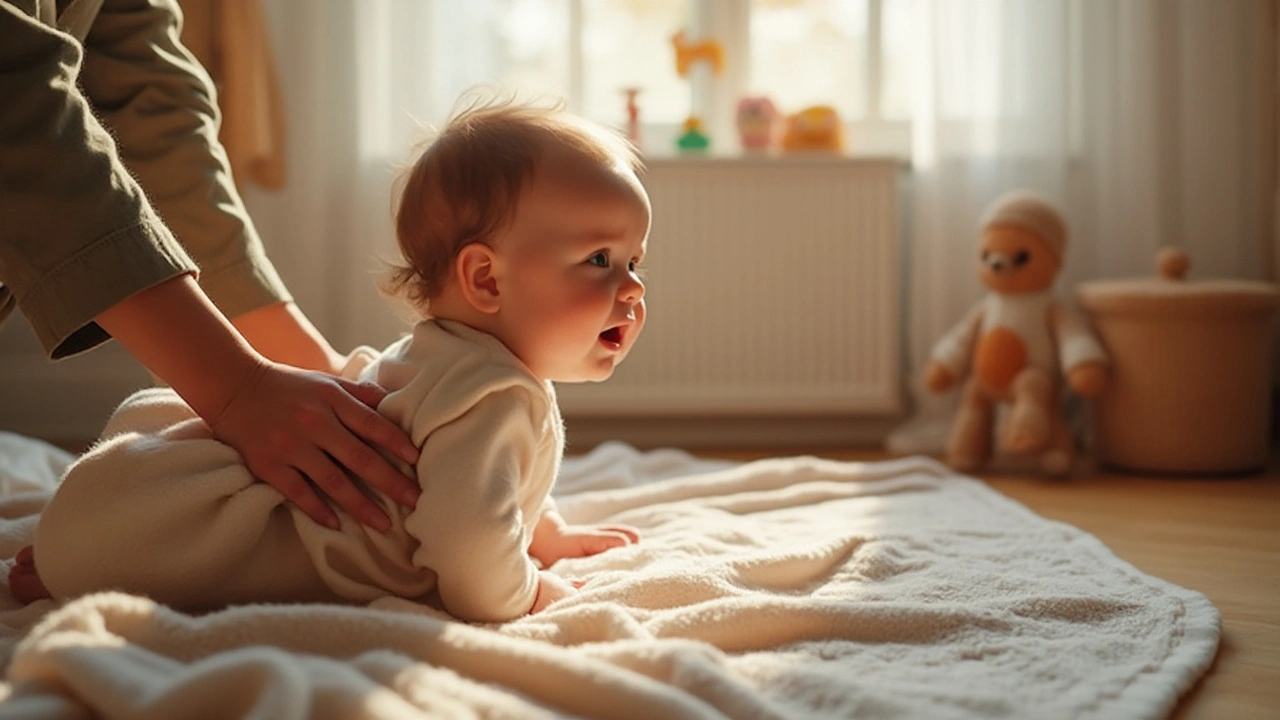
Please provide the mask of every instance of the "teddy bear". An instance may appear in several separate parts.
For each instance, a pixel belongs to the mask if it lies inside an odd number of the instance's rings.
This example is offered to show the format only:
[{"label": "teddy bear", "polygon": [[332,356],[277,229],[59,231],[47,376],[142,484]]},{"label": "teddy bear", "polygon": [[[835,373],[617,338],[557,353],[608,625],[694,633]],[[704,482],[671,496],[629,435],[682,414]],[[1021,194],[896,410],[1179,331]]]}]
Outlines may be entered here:
[{"label": "teddy bear", "polygon": [[[1098,395],[1107,384],[1109,363],[1101,344],[1085,323],[1054,296],[1053,286],[1063,265],[1068,236],[1066,222],[1047,200],[1026,191],[1012,191],[997,198],[982,215],[977,270],[989,292],[935,345],[924,373],[924,385],[933,392],[942,392],[963,381],[961,400],[946,444],[945,461],[959,471],[975,470],[987,463],[994,454],[993,438],[1007,454],[1037,456],[1042,471],[1056,476],[1070,472],[1076,445],[1062,409],[1062,376],[1073,391],[1086,398]],[[997,409],[1009,410],[996,438]]]}]

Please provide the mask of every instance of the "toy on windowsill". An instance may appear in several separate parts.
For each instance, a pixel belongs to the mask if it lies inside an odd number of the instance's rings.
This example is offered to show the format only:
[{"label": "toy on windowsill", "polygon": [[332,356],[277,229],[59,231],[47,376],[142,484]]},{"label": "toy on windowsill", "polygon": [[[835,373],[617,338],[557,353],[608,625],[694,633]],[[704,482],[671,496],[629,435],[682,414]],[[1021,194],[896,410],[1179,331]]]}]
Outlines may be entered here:
[{"label": "toy on windowsill", "polygon": [[688,77],[695,63],[704,62],[710,64],[715,74],[719,75],[723,71],[724,59],[723,49],[719,42],[710,38],[704,38],[696,42],[689,41],[684,31],[679,31],[672,36],[672,43],[676,53],[675,58],[677,74],[683,78]]},{"label": "toy on windowsill", "polygon": [[760,96],[756,97],[745,97],[740,100],[737,107],[736,122],[742,148],[745,152],[756,153],[768,151],[774,144],[775,140],[778,112],[775,106],[768,97]]},{"label": "toy on windowsill", "polygon": [[1078,394],[1089,398],[1101,392],[1108,380],[1108,360],[1099,342],[1086,325],[1053,295],[1053,284],[1063,264],[1068,230],[1059,213],[1044,200],[1027,192],[1012,192],[998,198],[983,214],[978,269],[983,284],[991,291],[936,344],[924,376],[925,386],[938,393],[963,380],[962,397],[946,446],[945,459],[955,470],[975,470],[991,460],[998,407],[1009,407],[1008,417],[998,433],[999,447],[1010,455],[1037,455],[1043,472],[1059,475],[1069,472],[1076,449],[1062,409],[1060,367],[1065,373],[1068,386]]},{"label": "toy on windowsill", "polygon": [[[719,42],[711,38],[703,38],[695,42],[688,40],[684,32],[680,31],[673,35],[671,39],[675,54],[675,61],[677,73],[682,79],[696,73],[705,73],[708,68],[718,76],[724,69],[724,52]],[[697,84],[692,79],[690,83],[691,101],[691,113],[684,125],[684,132],[677,140],[677,148],[681,153],[705,152],[710,144],[710,139],[703,129],[701,120],[697,115],[697,107],[694,99],[697,93]]]},{"label": "toy on windowsill", "polygon": [[639,107],[636,99],[641,89],[636,87],[630,87],[622,89],[627,99],[626,106],[627,116],[626,131],[626,135],[628,139],[637,150],[642,150],[639,117]]},{"label": "toy on windowsill", "polygon": [[786,117],[782,146],[784,151],[816,151],[838,153],[843,150],[843,130],[841,121],[835,109],[829,106],[812,106]]},{"label": "toy on windowsill", "polygon": [[709,146],[709,138],[702,132],[700,119],[696,117],[689,117],[683,124],[683,132],[677,139],[677,146],[681,153],[696,153],[705,152]]}]

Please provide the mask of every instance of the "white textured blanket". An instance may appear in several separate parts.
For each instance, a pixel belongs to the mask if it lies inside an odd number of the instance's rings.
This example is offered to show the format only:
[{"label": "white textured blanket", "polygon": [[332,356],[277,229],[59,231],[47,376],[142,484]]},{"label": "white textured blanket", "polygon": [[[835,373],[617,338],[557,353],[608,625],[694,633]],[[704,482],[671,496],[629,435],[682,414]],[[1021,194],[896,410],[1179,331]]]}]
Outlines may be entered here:
[{"label": "white textured blanket", "polygon": [[[200,617],[180,614],[136,596],[95,594],[56,608],[50,600],[22,609],[0,592],[0,651],[9,662],[0,718],[367,718],[480,717],[739,718],[1159,718],[1210,664],[1218,641],[1218,614],[1203,596],[1142,574],[1077,529],[1046,521],[984,486],[922,458],[862,465],[793,457],[740,465],[710,464],[673,452],[643,454],[613,444],[568,464],[560,485],[561,508],[571,521],[616,521],[638,526],[646,535],[638,546],[556,565],[563,575],[588,580],[582,594],[541,614],[499,627],[467,626],[399,601],[370,607],[247,605]],[[10,479],[0,483],[0,556],[10,558],[27,539],[50,488],[46,481]]]}]

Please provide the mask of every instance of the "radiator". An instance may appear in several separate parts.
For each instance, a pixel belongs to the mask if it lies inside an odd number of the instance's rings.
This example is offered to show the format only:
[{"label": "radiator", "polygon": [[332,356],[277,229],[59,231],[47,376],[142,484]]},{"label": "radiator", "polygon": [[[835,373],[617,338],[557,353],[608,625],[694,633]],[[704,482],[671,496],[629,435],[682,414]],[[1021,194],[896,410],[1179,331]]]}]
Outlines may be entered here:
[{"label": "radiator", "polygon": [[891,415],[901,411],[900,356],[899,165],[896,161],[827,158],[691,159],[652,160],[644,180],[655,210],[646,265],[648,325],[628,358],[605,383],[558,386],[565,416],[639,417],[729,415]]}]

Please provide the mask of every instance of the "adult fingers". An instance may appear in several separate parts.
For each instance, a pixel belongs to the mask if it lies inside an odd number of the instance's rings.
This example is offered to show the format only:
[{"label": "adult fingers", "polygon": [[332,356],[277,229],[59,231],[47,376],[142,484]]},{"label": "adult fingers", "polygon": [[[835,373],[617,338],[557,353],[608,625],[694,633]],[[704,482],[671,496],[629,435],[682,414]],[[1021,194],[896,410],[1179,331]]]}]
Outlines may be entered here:
[{"label": "adult fingers", "polygon": [[255,476],[278,490],[290,501],[299,507],[308,517],[321,524],[332,529],[339,529],[339,519],[296,469],[281,465],[266,471],[254,471]]},{"label": "adult fingers", "polygon": [[377,436],[387,437],[388,429],[402,440],[411,452],[400,449],[397,454],[411,465],[416,463],[418,452],[399,429],[382,416],[354,402],[340,403],[334,410],[341,425],[327,442],[324,450],[354,474],[406,507],[414,507],[421,492],[416,480],[399,471],[384,457],[360,438],[377,441]]},{"label": "adult fingers", "polygon": [[315,451],[305,455],[298,468],[318,487],[349,514],[364,524],[380,531],[387,531],[390,527],[390,520],[371,498],[362,493],[348,475],[324,453]]},{"label": "adult fingers", "polygon": [[405,432],[394,423],[374,410],[386,393],[381,387],[368,383],[358,383],[339,378],[338,382],[349,395],[358,400],[360,404],[345,402],[336,404],[335,409],[340,420],[353,432],[366,440],[384,448],[411,465],[418,461],[419,451]]},{"label": "adult fingers", "polygon": [[335,379],[347,392],[370,408],[374,410],[387,395],[387,391],[375,383],[367,382],[358,382],[339,377]]}]

